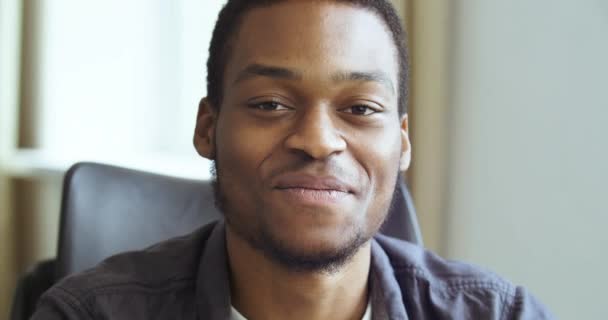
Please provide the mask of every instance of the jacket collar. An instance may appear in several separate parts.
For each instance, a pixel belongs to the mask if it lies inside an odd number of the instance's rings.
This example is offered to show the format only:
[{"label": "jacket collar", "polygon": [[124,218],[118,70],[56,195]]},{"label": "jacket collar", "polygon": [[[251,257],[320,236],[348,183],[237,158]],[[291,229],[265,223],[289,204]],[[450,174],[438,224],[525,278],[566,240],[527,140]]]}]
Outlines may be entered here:
[{"label": "jacket collar", "polygon": [[[224,320],[230,319],[231,304],[230,297],[230,278],[225,239],[225,228],[224,221],[218,221],[214,227],[204,246],[199,265],[196,287],[196,296],[199,319]],[[372,316],[373,320],[404,320],[408,319],[404,306],[400,287],[396,279],[388,256],[376,240],[372,239],[372,245],[371,273],[369,278],[371,282]]]},{"label": "jacket collar", "polygon": [[199,266],[196,287],[196,296],[199,319],[220,320],[225,320],[230,319],[230,310],[231,304],[230,297],[229,268],[226,249],[225,238],[225,227],[223,221],[217,222],[204,246]]}]

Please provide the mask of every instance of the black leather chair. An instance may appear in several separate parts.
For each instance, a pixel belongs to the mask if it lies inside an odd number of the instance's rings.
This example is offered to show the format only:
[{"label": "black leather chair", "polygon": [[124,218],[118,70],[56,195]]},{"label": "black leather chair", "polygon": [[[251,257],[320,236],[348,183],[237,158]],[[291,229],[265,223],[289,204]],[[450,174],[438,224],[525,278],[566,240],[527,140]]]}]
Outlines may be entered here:
[{"label": "black leather chair", "polygon": [[[56,259],[42,262],[23,276],[18,284],[11,313],[11,320],[24,320],[30,317],[41,294],[61,278],[92,267],[107,257],[120,252],[142,249],[157,242],[188,233],[205,224],[221,218],[220,214],[215,207],[211,184],[207,181],[187,180],[94,163],[80,163],[71,167],[65,175],[64,182],[58,250]],[[381,232],[385,234],[422,245],[414,208],[405,183],[400,179],[397,186],[393,205]]]}]

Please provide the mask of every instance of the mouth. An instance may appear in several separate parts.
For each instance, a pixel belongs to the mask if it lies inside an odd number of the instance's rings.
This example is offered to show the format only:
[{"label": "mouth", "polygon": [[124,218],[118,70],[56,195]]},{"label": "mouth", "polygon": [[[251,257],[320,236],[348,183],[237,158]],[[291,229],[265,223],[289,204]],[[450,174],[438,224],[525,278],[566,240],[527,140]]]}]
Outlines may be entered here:
[{"label": "mouth", "polygon": [[334,177],[320,177],[307,175],[293,174],[281,176],[275,183],[274,189],[294,201],[307,204],[317,204],[324,205],[336,203],[354,194],[354,187],[343,181]]},{"label": "mouth", "polygon": [[329,206],[340,202],[350,196],[350,193],[336,190],[324,189],[317,189],[301,188],[295,187],[297,188],[277,188],[276,191],[280,192],[281,195],[291,203],[296,204],[319,206]]}]

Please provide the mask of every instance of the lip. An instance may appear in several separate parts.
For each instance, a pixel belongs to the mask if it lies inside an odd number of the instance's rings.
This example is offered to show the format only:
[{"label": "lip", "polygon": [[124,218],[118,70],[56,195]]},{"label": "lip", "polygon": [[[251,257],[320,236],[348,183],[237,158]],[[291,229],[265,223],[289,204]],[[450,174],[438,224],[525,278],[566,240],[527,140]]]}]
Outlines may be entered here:
[{"label": "lip", "polygon": [[292,201],[309,205],[329,205],[337,203],[354,193],[354,188],[347,183],[337,178],[331,177],[322,177],[299,174],[287,174],[280,177],[276,181],[273,189]]},{"label": "lip", "polygon": [[350,193],[354,193],[354,187],[347,183],[335,177],[322,177],[303,174],[287,174],[279,177],[274,185],[274,189],[299,189],[315,191]]},{"label": "lip", "polygon": [[289,188],[285,189],[278,189],[278,191],[288,199],[295,202],[300,203],[311,205],[318,205],[325,206],[338,203],[343,199],[350,195],[349,193],[332,190],[304,189],[306,188]]}]

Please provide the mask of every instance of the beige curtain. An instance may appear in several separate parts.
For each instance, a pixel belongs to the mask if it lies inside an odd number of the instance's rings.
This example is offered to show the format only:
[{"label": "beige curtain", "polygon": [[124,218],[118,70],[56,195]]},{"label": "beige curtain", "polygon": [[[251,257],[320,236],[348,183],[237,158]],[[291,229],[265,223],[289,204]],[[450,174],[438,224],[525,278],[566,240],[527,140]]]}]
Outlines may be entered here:
[{"label": "beige curtain", "polygon": [[450,0],[408,0],[403,4],[406,11],[406,26],[408,30],[411,60],[411,93],[409,119],[413,161],[408,174],[422,232],[426,247],[436,252],[445,253],[445,219],[443,215],[446,198],[446,160],[447,140],[446,119],[448,104],[447,97],[449,90],[448,86],[450,77],[448,64],[450,19]]},{"label": "beige curtain", "polygon": [[13,198],[10,186],[11,181],[7,171],[7,166],[12,153],[16,146],[17,110],[19,91],[19,71],[21,27],[21,0],[0,0],[0,46],[2,50],[0,56],[0,196],[0,318],[8,318],[10,302],[15,284],[16,272],[15,227],[15,218],[12,203]]}]

